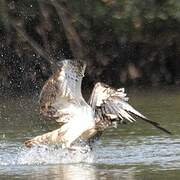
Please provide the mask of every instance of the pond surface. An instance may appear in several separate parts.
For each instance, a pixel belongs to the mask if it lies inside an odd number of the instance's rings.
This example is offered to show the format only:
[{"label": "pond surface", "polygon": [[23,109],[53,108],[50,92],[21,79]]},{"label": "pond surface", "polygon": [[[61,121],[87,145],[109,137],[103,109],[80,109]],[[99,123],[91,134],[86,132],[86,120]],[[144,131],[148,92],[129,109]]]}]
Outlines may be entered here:
[{"label": "pond surface", "polygon": [[96,143],[93,151],[87,154],[71,154],[67,155],[67,152],[55,146],[45,146],[28,149],[24,147],[23,142],[28,139],[36,135],[41,134],[55,127],[48,124],[38,117],[37,97],[0,97],[0,103],[0,180],[6,179],[10,180],[15,179],[28,179],[39,180],[43,179],[80,180],[110,179],[135,180],[148,180],[152,179],[165,180],[167,179],[180,180],[180,91],[177,89],[149,90],[133,90],[129,91],[130,103],[146,116],[161,123],[166,128],[172,131],[173,135],[169,136],[140,120],[135,124],[123,125],[116,129],[109,129],[103,136],[100,141]]}]

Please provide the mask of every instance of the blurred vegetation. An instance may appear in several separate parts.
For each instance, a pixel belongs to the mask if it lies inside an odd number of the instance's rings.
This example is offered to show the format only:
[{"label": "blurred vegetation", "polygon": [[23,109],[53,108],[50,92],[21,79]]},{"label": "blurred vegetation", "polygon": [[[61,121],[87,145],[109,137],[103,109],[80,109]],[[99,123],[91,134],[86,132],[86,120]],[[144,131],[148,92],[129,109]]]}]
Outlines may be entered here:
[{"label": "blurred vegetation", "polygon": [[74,58],[86,60],[88,64],[86,82],[86,86],[100,80],[115,86],[126,85],[150,85],[154,86],[164,84],[180,84],[180,65],[179,61],[180,53],[180,0],[174,0],[97,0],[95,1],[81,0],[76,1],[72,0],[0,0],[0,83],[1,91],[5,90],[28,91],[33,91],[41,88],[45,80],[51,75],[54,70],[56,61],[66,58]]}]

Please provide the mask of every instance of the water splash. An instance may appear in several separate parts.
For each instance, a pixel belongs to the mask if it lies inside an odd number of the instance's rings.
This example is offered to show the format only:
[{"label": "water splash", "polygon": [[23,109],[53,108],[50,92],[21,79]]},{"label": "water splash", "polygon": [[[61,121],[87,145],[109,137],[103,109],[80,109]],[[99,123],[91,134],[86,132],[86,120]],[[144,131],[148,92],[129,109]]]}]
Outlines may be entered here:
[{"label": "water splash", "polygon": [[92,153],[87,153],[83,154],[79,152],[68,152],[68,150],[62,150],[60,147],[56,146],[48,146],[44,145],[28,149],[20,144],[16,143],[4,142],[5,143],[0,143],[1,146],[0,151],[0,166],[17,165],[38,165],[45,164],[43,165],[50,164],[57,164],[76,163],[85,162],[89,163],[93,162],[93,157]]},{"label": "water splash", "polygon": [[25,165],[39,165],[62,164],[82,163],[95,164],[103,164],[119,166],[128,165],[156,165],[164,169],[167,168],[180,168],[180,137],[167,138],[169,137],[157,137],[136,137],[136,140],[129,137],[126,139],[119,139],[109,140],[105,142],[100,141],[100,143],[96,144],[93,151],[83,154],[79,152],[71,153],[66,150],[62,150],[59,146],[37,146],[30,149],[26,148],[21,142],[0,141],[0,169],[2,166]]}]

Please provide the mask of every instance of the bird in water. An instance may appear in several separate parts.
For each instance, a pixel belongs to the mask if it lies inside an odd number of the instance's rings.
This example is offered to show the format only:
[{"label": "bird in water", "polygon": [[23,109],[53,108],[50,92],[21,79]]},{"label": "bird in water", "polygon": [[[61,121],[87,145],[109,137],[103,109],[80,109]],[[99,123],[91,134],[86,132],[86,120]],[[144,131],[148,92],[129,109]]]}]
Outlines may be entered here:
[{"label": "bird in water", "polygon": [[[124,88],[115,89],[106,84],[100,82],[96,83],[93,89],[92,93],[88,102],[86,102],[82,95],[81,91],[81,87],[82,79],[84,76],[86,65],[83,61],[67,60],[63,60],[58,63],[56,72],[50,77],[45,84],[41,92],[39,101],[40,105],[40,113],[51,120],[55,120],[58,124],[58,129],[52,131],[38,136],[24,142],[27,147],[31,147],[35,145],[46,144],[61,144],[62,148],[66,148],[70,150],[79,150],[83,152],[83,147],[92,147],[92,140],[100,136],[106,129],[115,125],[130,122],[132,123],[140,119],[169,134],[171,134],[169,131],[162,127],[161,127],[159,123],[150,120],[143,115],[128,104],[128,98],[126,95]],[[77,141],[83,142],[87,146],[77,146]]]}]

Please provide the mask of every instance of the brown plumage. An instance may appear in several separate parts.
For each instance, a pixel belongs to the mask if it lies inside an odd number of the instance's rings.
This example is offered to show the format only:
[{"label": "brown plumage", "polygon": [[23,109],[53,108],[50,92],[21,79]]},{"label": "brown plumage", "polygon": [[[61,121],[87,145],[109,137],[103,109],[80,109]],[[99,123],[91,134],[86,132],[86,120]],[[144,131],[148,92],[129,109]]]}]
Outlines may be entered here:
[{"label": "brown plumage", "polygon": [[65,148],[72,148],[74,142],[79,138],[84,140],[88,140],[98,134],[102,134],[103,131],[109,127],[111,127],[115,124],[125,123],[130,122],[134,122],[138,119],[142,119],[146,122],[151,124],[157,128],[169,134],[171,133],[162,127],[157,123],[148,119],[128,104],[128,98],[127,98],[123,88],[119,89],[115,89],[105,84],[101,83],[97,83],[94,88],[88,103],[83,99],[81,92],[81,84],[85,69],[85,64],[81,61],[64,60],[59,63],[57,70],[49,79],[45,84],[40,95],[40,113],[46,117],[56,120],[59,124],[59,128],[53,131],[36,137],[32,139],[25,142],[26,147],[30,147],[36,144],[55,144],[60,143]]}]

